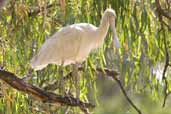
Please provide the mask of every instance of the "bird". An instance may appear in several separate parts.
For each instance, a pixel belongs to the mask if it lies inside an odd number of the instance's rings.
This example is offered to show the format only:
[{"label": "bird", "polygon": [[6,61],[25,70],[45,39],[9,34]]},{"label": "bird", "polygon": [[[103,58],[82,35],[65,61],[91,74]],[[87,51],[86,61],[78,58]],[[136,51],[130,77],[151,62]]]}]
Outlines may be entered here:
[{"label": "bird", "polygon": [[44,68],[49,64],[53,64],[66,66],[67,65],[81,63],[86,60],[86,59],[92,50],[99,48],[103,43],[106,36],[109,28],[110,26],[113,32],[113,42],[116,48],[120,48],[120,43],[117,35],[116,30],[115,24],[116,16],[115,10],[111,9],[106,9],[102,17],[99,27],[97,27],[91,24],[87,23],[81,23],[69,25],[60,29],[49,38],[43,44],[36,55],[31,59],[31,66],[35,71],[40,70]]},{"label": "bird", "polygon": [[[49,38],[48,38],[45,42],[41,47],[38,52],[31,60],[31,65],[32,69],[37,70],[35,71],[40,70],[44,68],[49,64],[54,64],[63,66],[69,65],[73,64],[73,74],[75,77],[76,99],[77,98],[79,99],[80,92],[79,83],[78,68],[78,64],[81,63],[86,60],[91,51],[96,49],[102,45],[107,34],[110,25],[111,29],[112,27],[113,35],[113,39],[115,47],[118,48],[120,47],[120,43],[117,35],[115,26],[116,14],[114,10],[112,9],[106,9],[102,17],[99,27],[97,27],[91,24],[87,23],[81,23],[69,25],[60,29]],[[65,91],[64,82],[63,78],[61,78],[61,90]],[[61,69],[62,74],[61,74],[63,77],[63,73]]]}]

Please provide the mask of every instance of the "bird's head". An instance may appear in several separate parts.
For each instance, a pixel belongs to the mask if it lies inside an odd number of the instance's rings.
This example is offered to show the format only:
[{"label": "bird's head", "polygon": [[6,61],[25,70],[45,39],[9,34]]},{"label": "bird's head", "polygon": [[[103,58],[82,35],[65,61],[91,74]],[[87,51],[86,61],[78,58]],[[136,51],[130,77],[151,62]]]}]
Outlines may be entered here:
[{"label": "bird's head", "polygon": [[108,15],[110,17],[116,18],[116,15],[115,10],[111,9],[106,9],[104,13]]},{"label": "bird's head", "polygon": [[106,16],[111,24],[112,23],[114,22],[115,24],[116,15],[115,11],[112,9],[106,9],[104,13],[105,16],[106,14],[105,18]]},{"label": "bird's head", "polygon": [[115,26],[116,14],[114,10],[112,9],[106,9],[104,14],[105,14],[108,19],[108,20],[113,32],[113,41],[114,45],[116,48],[120,48],[120,43],[117,35]]}]

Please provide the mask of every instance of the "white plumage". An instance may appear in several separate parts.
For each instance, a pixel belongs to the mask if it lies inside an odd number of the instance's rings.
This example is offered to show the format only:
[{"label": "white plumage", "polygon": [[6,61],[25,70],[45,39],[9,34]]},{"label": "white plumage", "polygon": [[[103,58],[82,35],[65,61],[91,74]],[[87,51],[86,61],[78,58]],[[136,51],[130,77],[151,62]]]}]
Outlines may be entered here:
[{"label": "white plumage", "polygon": [[101,23],[99,27],[97,27],[91,24],[85,23],[75,24],[67,26],[62,28],[48,39],[45,42],[39,50],[36,56],[34,56],[31,60],[31,67],[36,70],[40,70],[45,67],[49,64],[65,65],[77,63],[84,61],[88,56],[91,51],[92,50],[97,48],[103,43],[108,31],[109,26],[110,24],[113,31],[114,37],[113,35],[114,41],[114,43],[117,48],[121,46],[120,45],[116,32],[115,25],[115,20],[116,16],[115,11],[111,9],[107,9],[104,13],[103,17],[102,18]]}]

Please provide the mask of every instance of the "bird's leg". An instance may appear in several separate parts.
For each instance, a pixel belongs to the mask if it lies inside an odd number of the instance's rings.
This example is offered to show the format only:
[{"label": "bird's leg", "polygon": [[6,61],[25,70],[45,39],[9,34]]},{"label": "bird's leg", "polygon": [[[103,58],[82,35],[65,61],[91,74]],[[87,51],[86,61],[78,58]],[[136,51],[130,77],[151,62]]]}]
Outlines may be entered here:
[{"label": "bird's leg", "polygon": [[61,81],[60,79],[61,83],[60,81],[60,87],[62,95],[66,94],[65,93],[65,85],[64,78],[64,74],[63,67],[64,69],[63,65],[64,67],[64,61],[62,61],[60,68],[60,73]]},{"label": "bird's leg", "polygon": [[23,81],[27,82],[34,76],[32,75],[33,69],[31,68],[29,68],[28,73],[26,76],[22,78]]},{"label": "bird's leg", "polygon": [[80,78],[78,70],[79,64],[77,63],[73,65],[73,74],[75,81],[76,93],[76,97],[78,100],[79,102],[80,92]]}]

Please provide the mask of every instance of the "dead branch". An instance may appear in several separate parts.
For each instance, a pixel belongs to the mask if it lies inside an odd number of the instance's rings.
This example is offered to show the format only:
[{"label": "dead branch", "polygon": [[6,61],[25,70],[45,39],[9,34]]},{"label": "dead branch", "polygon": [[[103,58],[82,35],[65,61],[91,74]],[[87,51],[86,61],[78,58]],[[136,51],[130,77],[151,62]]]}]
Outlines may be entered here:
[{"label": "dead branch", "polygon": [[[57,103],[61,105],[78,106],[79,106],[81,110],[88,114],[87,108],[92,108],[95,106],[89,103],[85,103],[81,101],[78,102],[78,99],[76,99],[71,96],[63,96],[55,94],[50,92],[46,92],[36,87],[25,82],[21,79],[19,78],[14,74],[10,72],[2,70],[0,70],[0,79],[4,81],[10,85],[14,88],[18,90],[26,93],[33,96],[34,98],[43,102],[53,103]],[[131,105],[138,113],[138,114],[142,114],[141,112],[128,96],[123,86],[122,85],[118,75],[120,74],[117,71],[105,68],[103,68],[97,67],[94,71],[105,74],[105,76],[112,77],[118,84],[125,97],[127,100]],[[71,71],[67,76],[65,76],[66,79],[70,77],[72,73]],[[79,71],[83,70],[83,67],[79,67]]]},{"label": "dead branch", "polygon": [[4,70],[0,70],[0,79],[2,80],[13,87],[14,88],[18,90],[33,96],[36,100],[39,100],[43,102],[54,103],[60,104],[61,105],[76,106],[80,107],[80,109],[84,111],[85,110],[87,109],[85,108],[94,108],[95,106],[93,104],[89,103],[84,103],[84,102],[77,99],[71,96],[63,96],[59,95],[49,92],[43,91],[43,90],[32,85],[25,82],[21,79],[19,78],[14,74],[10,72]]}]

